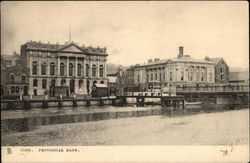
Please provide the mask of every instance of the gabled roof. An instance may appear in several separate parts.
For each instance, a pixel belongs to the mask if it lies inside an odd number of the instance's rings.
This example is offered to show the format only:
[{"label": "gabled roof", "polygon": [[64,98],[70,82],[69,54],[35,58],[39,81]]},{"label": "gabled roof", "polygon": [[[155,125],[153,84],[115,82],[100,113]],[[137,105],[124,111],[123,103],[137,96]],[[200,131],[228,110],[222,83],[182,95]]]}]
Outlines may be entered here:
[{"label": "gabled roof", "polygon": [[225,60],[221,57],[212,58],[206,57],[205,59],[210,62],[212,62],[216,64],[218,64],[222,59],[223,61]]}]

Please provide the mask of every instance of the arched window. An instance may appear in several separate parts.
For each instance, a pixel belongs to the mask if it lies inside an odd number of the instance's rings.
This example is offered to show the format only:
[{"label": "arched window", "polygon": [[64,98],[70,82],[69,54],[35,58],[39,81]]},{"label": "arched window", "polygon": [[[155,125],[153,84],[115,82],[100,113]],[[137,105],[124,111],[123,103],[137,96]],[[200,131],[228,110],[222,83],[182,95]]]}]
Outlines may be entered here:
[{"label": "arched window", "polygon": [[22,75],[22,84],[24,84],[26,80],[26,76],[24,75]]},{"label": "arched window", "polygon": [[83,84],[83,80],[79,80],[78,83],[78,87],[81,88],[82,88]]},{"label": "arched window", "polygon": [[64,80],[63,78],[61,81],[61,86],[65,86],[66,82],[65,78]]},{"label": "arched window", "polygon": [[46,62],[43,62],[41,66],[41,73],[42,75],[46,75]]},{"label": "arched window", "polygon": [[77,76],[81,76],[82,66],[81,64],[78,64],[77,75]]},{"label": "arched window", "polygon": [[16,86],[16,93],[19,94],[19,88],[20,87]]},{"label": "arched window", "polygon": [[89,75],[89,66],[90,65],[86,64],[86,77],[90,76]]},{"label": "arched window", "polygon": [[101,81],[100,84],[104,84],[104,81]]},{"label": "arched window", "polygon": [[37,62],[34,61],[32,65],[32,73],[33,75],[37,75],[37,65],[38,67]]},{"label": "arched window", "polygon": [[64,76],[64,67],[65,67],[64,63],[61,63],[60,66],[60,75],[63,76]]},{"label": "arched window", "polygon": [[34,79],[33,82],[33,87],[37,87],[38,83],[37,79]]},{"label": "arched window", "polygon": [[73,64],[71,62],[69,65],[69,76],[73,76]]},{"label": "arched window", "polygon": [[50,64],[50,75],[55,75],[55,63],[53,62],[51,63]]},{"label": "arched window", "polygon": [[104,76],[104,69],[103,65],[100,65],[99,72],[99,76],[102,77]]},{"label": "arched window", "polygon": [[92,77],[95,77],[96,75],[96,66],[94,65],[92,65]]},{"label": "arched window", "polygon": [[56,83],[55,79],[52,79],[51,82],[51,87],[55,87],[55,81]]},{"label": "arched window", "polygon": [[16,91],[14,86],[12,86],[11,89],[11,94],[15,94],[15,90]]},{"label": "arched window", "polygon": [[14,83],[15,79],[15,77],[12,73],[10,76],[10,83]]},{"label": "arched window", "polygon": [[42,89],[46,89],[47,83],[46,79],[43,79],[42,82]]}]

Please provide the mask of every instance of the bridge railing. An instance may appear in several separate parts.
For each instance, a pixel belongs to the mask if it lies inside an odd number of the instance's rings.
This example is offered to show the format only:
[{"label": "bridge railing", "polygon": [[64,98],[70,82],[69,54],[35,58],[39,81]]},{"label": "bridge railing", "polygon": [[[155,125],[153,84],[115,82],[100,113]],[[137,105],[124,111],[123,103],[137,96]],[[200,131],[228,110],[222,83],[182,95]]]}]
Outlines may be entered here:
[{"label": "bridge railing", "polygon": [[249,83],[246,83],[242,84],[219,84],[207,85],[191,86],[187,86],[177,87],[176,90],[178,92],[249,92]]}]

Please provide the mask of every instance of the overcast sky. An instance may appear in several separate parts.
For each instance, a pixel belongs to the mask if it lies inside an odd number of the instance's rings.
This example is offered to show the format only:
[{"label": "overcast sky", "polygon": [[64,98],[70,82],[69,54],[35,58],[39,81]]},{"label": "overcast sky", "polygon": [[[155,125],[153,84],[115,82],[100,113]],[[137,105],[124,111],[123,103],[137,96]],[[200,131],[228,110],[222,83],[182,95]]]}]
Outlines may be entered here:
[{"label": "overcast sky", "polygon": [[69,25],[71,22],[72,40],[80,45],[91,46],[89,45],[102,47],[106,46],[109,54],[107,62],[128,65],[147,62],[148,58],[172,58],[177,56],[179,46],[184,46],[184,53],[198,59],[202,59],[206,56],[213,57],[223,57],[229,66],[247,68],[249,63],[248,38],[248,6],[247,2],[236,2],[216,1],[196,2],[192,1],[184,2],[154,2],[150,1],[138,2],[100,2],[96,1],[88,2],[27,2],[6,2],[1,2],[1,54],[12,54],[15,50],[20,52],[20,45],[30,40],[45,42],[64,44],[69,38]]}]

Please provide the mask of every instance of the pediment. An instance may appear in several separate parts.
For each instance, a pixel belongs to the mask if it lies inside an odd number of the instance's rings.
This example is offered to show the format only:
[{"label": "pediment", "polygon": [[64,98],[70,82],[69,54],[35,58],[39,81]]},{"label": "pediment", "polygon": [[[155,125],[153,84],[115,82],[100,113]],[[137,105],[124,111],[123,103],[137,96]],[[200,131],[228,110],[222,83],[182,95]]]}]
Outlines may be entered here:
[{"label": "pediment", "polygon": [[61,49],[59,50],[61,51],[68,52],[72,52],[75,53],[73,52],[78,53],[82,53],[83,52],[80,48],[73,44],[68,46],[67,46]]}]

